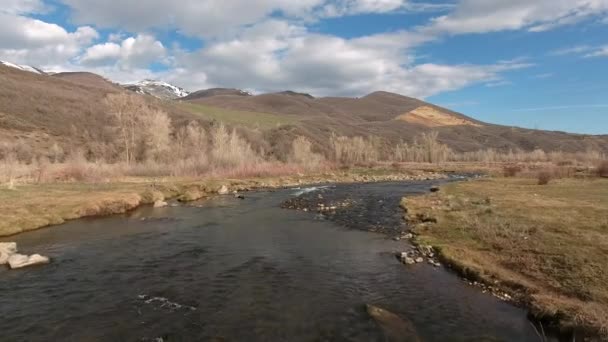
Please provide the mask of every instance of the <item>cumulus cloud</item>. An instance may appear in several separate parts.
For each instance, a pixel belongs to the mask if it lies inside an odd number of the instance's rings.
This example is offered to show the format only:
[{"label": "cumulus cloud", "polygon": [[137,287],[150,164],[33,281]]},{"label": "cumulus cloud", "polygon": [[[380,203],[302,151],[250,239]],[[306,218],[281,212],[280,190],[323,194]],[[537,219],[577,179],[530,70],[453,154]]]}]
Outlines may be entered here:
[{"label": "cumulus cloud", "polygon": [[[5,0],[6,4],[0,11],[0,58],[19,63],[66,69],[90,70],[120,82],[135,81],[141,78],[160,78],[192,90],[213,86],[239,87],[257,91],[300,90],[319,95],[360,95],[379,89],[420,97],[425,97],[475,84],[494,86],[506,84],[505,73],[532,66],[524,61],[497,62],[484,65],[461,64],[451,65],[433,63],[417,64],[414,56],[416,47],[448,35],[514,30],[542,31],[592,18],[605,18],[608,14],[608,0],[465,0],[443,3],[400,0],[226,0],[132,0],[110,1],[86,0],[58,0],[70,8],[71,20],[77,24],[111,29],[106,40],[98,42],[99,35],[92,27],[82,26],[71,32],[58,25],[27,17],[28,13],[48,11],[42,0]],[[311,23],[324,18],[371,13],[393,13],[405,11],[444,11],[448,13],[430,20],[427,24],[407,30],[389,32],[348,39],[310,31]],[[197,51],[182,51],[177,44],[166,47],[149,32],[170,32],[175,30],[184,35],[202,39],[205,45]],[[591,57],[605,56],[606,50],[586,46],[587,50],[555,52],[559,54],[575,53]],[[158,72],[149,69],[149,64],[163,62],[169,70]]]},{"label": "cumulus cloud", "polygon": [[216,42],[194,53],[181,53],[175,60],[187,70],[203,71],[194,76],[186,73],[173,79],[190,90],[208,86],[240,87],[259,92],[266,92],[293,89],[319,95],[338,95],[357,96],[380,89],[421,97],[425,97],[480,82],[499,81],[501,73],[531,65],[520,61],[502,62],[491,65],[447,65],[429,64],[415,65],[414,60],[408,50],[408,45],[418,43],[426,38],[406,32],[373,35],[352,39],[345,39],[333,36],[307,32],[305,28],[291,25],[285,22],[273,21],[249,28],[231,40]]},{"label": "cumulus cloud", "polygon": [[3,0],[0,9],[0,13],[16,14],[37,13],[45,12],[48,8],[42,0]]},{"label": "cumulus cloud", "polygon": [[88,26],[79,27],[73,32],[69,32],[59,25],[49,23],[23,16],[4,13],[0,13],[0,59],[39,66],[45,66],[64,63],[79,54],[85,46],[87,46],[99,36],[96,30]]},{"label": "cumulus cloud", "polygon": [[244,25],[254,24],[266,18],[277,11],[290,16],[302,16],[321,4],[324,0],[262,0],[258,1],[240,0],[177,0],[173,1],[161,0],[149,0],[145,1],[137,0],[108,1],[88,0],[61,0],[67,5],[71,7],[75,20],[80,23],[92,23],[102,27],[119,28],[134,32],[143,31],[153,28],[172,28],[188,35],[208,38],[223,34],[228,30],[232,30]]},{"label": "cumulus cloud", "polygon": [[125,39],[119,44],[112,42],[108,42],[92,46],[88,48],[79,60],[80,63],[87,66],[95,66],[115,64],[124,69],[130,69],[140,67],[146,67],[151,63],[159,61],[166,56],[166,50],[163,44],[150,35],[145,34],[141,34],[135,37],[129,37]]}]

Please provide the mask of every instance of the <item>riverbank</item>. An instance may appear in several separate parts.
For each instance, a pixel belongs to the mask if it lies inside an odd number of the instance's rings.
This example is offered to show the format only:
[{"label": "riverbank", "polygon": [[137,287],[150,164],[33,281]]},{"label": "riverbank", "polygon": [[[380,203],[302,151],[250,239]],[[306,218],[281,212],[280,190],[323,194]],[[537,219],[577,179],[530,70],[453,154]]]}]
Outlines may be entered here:
[{"label": "riverbank", "polygon": [[434,246],[443,261],[467,278],[507,292],[518,302],[529,307],[531,314],[542,321],[554,324],[563,329],[572,329],[603,336],[608,335],[608,273],[604,271],[608,260],[608,180],[596,178],[577,179],[571,178],[551,181],[548,185],[538,185],[537,179],[515,178],[491,178],[444,185],[439,192],[423,196],[405,198],[403,204],[407,212],[406,216],[417,243]]},{"label": "riverbank", "polygon": [[309,184],[366,182],[438,179],[446,176],[436,172],[406,169],[372,169],[366,168],[307,175],[297,175],[267,178],[231,179],[204,179],[200,180],[171,178],[133,178],[104,183],[77,183],[25,184],[12,189],[0,188],[0,236],[8,236],[62,223],[68,220],[92,216],[99,216],[124,213],[146,204],[172,199],[183,201],[194,201],[217,194],[224,185],[230,193],[256,189],[288,187]]}]

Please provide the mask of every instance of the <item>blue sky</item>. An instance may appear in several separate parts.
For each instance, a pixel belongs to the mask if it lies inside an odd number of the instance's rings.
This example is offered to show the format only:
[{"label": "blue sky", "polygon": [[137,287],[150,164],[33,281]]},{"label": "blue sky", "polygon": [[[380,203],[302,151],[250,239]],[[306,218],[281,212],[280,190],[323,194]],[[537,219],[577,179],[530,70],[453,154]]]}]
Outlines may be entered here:
[{"label": "blue sky", "polygon": [[0,60],[38,66],[50,71],[86,70],[98,73],[118,82],[131,82],[146,78],[162,79],[192,91],[215,86],[244,88],[255,93],[288,89],[309,92],[317,96],[361,96],[375,90],[385,90],[424,99],[488,122],[534,128],[608,135],[608,0],[463,0],[441,1],[377,0],[172,0],[107,0],[3,0],[0,16]]}]

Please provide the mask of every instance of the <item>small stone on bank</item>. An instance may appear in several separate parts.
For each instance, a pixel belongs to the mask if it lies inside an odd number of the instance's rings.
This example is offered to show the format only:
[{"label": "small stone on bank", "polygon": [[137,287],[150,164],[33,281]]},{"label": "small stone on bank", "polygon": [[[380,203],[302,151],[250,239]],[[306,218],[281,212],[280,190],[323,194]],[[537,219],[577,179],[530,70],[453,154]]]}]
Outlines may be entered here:
[{"label": "small stone on bank", "polygon": [[405,256],[407,257],[402,258],[402,262],[407,265],[411,265],[416,263],[416,262],[413,258],[409,257]]}]

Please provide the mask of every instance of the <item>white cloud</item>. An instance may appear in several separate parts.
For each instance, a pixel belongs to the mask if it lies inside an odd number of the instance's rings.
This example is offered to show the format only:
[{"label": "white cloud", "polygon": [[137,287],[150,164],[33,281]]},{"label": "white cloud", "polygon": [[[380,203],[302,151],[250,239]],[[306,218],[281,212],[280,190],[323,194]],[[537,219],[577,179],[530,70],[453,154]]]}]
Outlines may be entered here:
[{"label": "white cloud", "polygon": [[200,37],[211,37],[222,35],[227,31],[234,30],[244,25],[254,24],[268,17],[273,13],[278,11],[290,16],[303,16],[325,0],[260,0],[256,1],[244,0],[177,0],[173,1],[159,0],[132,0],[110,1],[86,0],[61,0],[66,4],[70,6],[73,11],[74,19],[80,23],[91,23],[103,27],[112,27],[135,32],[144,31],[151,28],[174,28],[185,34]]},{"label": "white cloud", "polygon": [[495,0],[491,1],[485,0],[461,0],[454,11],[446,15],[435,18],[430,24],[422,28],[422,30],[439,34],[443,33],[452,34],[480,33],[497,31],[525,29],[535,32],[548,30],[560,26],[576,23],[590,17],[608,14],[608,0]]},{"label": "white cloud", "polygon": [[589,58],[592,57],[608,57],[608,45],[600,47],[599,47],[595,49],[591,52],[585,55],[585,57]]},{"label": "white cloud", "polygon": [[4,13],[0,13],[0,59],[26,64],[30,64],[38,66],[47,66],[65,63],[80,53],[83,48],[98,38],[98,34],[93,28],[86,26],[80,27],[73,32],[69,32],[59,25],[49,23],[23,16]]},{"label": "white cloud", "polygon": [[588,45],[580,45],[576,46],[563,48],[550,52],[551,55],[557,56],[561,56],[575,54],[580,54],[593,50],[593,47],[592,47]]},{"label": "white cloud", "polygon": [[578,55],[586,58],[597,57],[603,57],[608,56],[608,45],[600,46],[581,45],[579,46],[569,47],[556,50],[551,52],[550,54],[555,56],[574,55]]},{"label": "white cloud", "polygon": [[88,66],[115,65],[126,70],[142,67],[146,67],[151,63],[162,60],[166,55],[166,50],[163,44],[150,35],[145,34],[141,34],[135,37],[129,37],[123,40],[120,45],[113,42],[108,42],[92,46],[88,48],[79,60],[80,64]]},{"label": "white cloud", "polygon": [[325,4],[320,11],[320,16],[333,17],[358,14],[363,13],[384,13],[394,11],[403,8],[406,4],[408,0],[339,0]]},{"label": "white cloud", "polygon": [[304,28],[280,21],[271,21],[249,28],[231,40],[216,42],[194,53],[178,53],[175,62],[186,70],[199,71],[195,74],[186,72],[173,78],[178,84],[192,90],[209,86],[239,87],[259,92],[277,91],[290,89],[307,92],[317,95],[339,95],[358,96],[379,89],[420,97],[426,97],[440,92],[458,89],[472,84],[501,80],[500,74],[508,71],[531,66],[521,61],[500,62],[493,65],[446,65],[430,64],[414,65],[414,60],[407,48],[429,38],[406,32],[373,35],[354,39],[345,39],[333,36],[311,33]]},{"label": "white cloud", "polygon": [[42,0],[3,0],[0,9],[0,13],[15,14],[40,13],[47,11],[47,7]]}]

